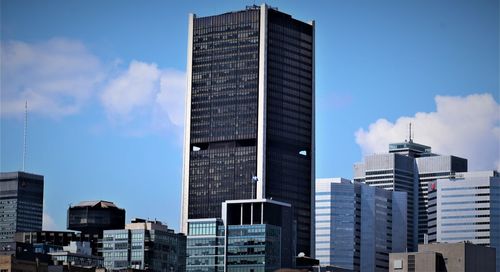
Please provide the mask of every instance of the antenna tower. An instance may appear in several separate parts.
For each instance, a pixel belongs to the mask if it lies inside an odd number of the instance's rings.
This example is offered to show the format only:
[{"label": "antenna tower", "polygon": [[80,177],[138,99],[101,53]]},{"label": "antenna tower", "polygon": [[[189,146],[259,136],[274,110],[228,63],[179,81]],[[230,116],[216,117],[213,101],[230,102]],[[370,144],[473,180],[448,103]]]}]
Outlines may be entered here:
[{"label": "antenna tower", "polygon": [[23,173],[25,170],[26,155],[27,145],[26,141],[27,137],[27,117],[28,119],[27,100],[25,103],[24,129],[23,142],[23,154],[22,169]]},{"label": "antenna tower", "polygon": [[409,126],[409,142],[412,143],[413,142],[412,138],[412,134],[411,125],[412,125],[410,121]]}]

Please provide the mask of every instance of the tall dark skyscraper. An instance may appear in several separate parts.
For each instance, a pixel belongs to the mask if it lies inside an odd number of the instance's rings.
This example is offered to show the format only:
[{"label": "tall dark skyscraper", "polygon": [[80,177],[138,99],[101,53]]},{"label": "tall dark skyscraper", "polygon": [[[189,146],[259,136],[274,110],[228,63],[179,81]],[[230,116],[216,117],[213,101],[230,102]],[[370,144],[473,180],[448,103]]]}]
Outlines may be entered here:
[{"label": "tall dark skyscraper", "polygon": [[266,5],[248,7],[244,10],[200,18],[190,14],[189,23],[188,56],[187,72],[188,78],[188,91],[186,117],[182,214],[182,230],[186,232],[188,219],[221,217],[221,203],[226,200],[258,198],[270,198],[292,204],[297,225],[297,252],[311,253],[313,234],[312,221],[314,182],[314,23],[305,23]]},{"label": "tall dark skyscraper", "polygon": [[43,212],[43,207],[44,177],[40,175],[32,174],[24,172],[6,172],[0,174],[0,250],[4,249],[8,251],[8,246],[13,246],[15,232],[38,231],[42,230]]}]

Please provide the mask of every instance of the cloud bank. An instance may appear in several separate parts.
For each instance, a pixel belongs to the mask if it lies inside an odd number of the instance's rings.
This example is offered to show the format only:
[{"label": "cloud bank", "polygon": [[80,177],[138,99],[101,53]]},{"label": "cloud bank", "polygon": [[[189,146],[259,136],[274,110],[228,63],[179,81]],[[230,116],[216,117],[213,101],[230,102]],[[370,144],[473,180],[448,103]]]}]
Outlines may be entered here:
[{"label": "cloud bank", "polygon": [[398,142],[408,139],[408,124],[411,123],[415,142],[431,146],[434,153],[454,155],[467,158],[469,163],[469,170],[490,170],[500,169],[500,107],[491,94],[473,94],[465,97],[435,96],[436,112],[420,112],[411,117],[401,117],[393,123],[385,119],[380,119],[369,125],[368,130],[361,128],[355,133],[356,142],[361,147],[363,154],[382,153],[387,152],[389,143]]},{"label": "cloud bank", "polygon": [[180,133],[183,124],[184,112],[184,98],[186,86],[185,73],[174,69],[161,69],[154,63],[147,63],[135,60],[129,63],[128,67],[119,67],[111,63],[105,63],[95,55],[80,41],[62,38],[55,38],[47,41],[32,43],[17,41],[1,42],[1,117],[20,117],[24,111],[25,101],[28,101],[29,112],[54,118],[58,118],[79,113],[86,104],[98,101],[106,113],[110,121],[124,126],[133,123],[144,129],[171,129]]},{"label": "cloud bank", "polygon": [[35,43],[27,43],[19,41],[1,42],[1,112],[2,116],[18,115],[24,111],[24,103],[28,100],[30,112],[38,113],[54,117],[59,117],[77,113],[94,93],[99,83],[105,79],[105,72],[101,61],[87,50],[82,42],[61,38],[55,38],[47,41]]}]

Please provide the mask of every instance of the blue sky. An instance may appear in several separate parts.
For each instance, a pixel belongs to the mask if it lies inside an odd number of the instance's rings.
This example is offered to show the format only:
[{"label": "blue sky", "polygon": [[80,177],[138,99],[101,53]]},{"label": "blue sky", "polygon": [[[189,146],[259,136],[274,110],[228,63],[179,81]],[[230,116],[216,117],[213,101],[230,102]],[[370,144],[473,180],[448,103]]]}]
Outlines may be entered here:
[{"label": "blue sky", "polygon": [[[45,228],[65,229],[67,205],[84,200],[104,199],[112,201],[127,210],[127,217],[157,218],[178,230],[180,203],[182,148],[182,120],[185,78],[188,12],[203,16],[242,9],[254,1],[1,1],[1,44],[2,48],[1,101],[1,172],[20,170],[22,164],[23,106],[26,99],[30,103],[26,171],[45,175]],[[471,170],[497,169],[500,164],[499,2],[495,0],[468,1],[271,1],[267,3],[299,19],[316,21],[316,141],[317,177],[352,177],[352,163],[362,160],[363,153],[384,152],[388,142],[405,139],[407,123],[415,123],[415,141],[430,145],[439,153],[468,157]]]}]

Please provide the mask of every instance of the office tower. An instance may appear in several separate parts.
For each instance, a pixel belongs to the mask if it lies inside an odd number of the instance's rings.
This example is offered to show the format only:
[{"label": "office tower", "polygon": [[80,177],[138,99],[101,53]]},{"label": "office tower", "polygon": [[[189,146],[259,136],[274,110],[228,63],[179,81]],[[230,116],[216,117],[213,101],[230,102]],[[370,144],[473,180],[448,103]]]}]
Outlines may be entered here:
[{"label": "office tower", "polygon": [[7,172],[5,173],[0,173],[0,251],[8,251],[15,250],[14,236],[16,232],[31,231],[38,231],[42,229],[43,207],[43,198],[44,180],[43,176],[24,172]]},{"label": "office tower", "polygon": [[428,184],[437,178],[448,177],[452,176],[456,172],[467,171],[467,160],[459,157],[438,155],[431,152],[431,147],[416,143],[411,139],[408,141],[397,143],[389,144],[389,153],[368,155],[364,158],[364,162],[354,164],[354,181],[363,182],[369,185],[395,191],[402,191],[407,192],[408,196],[408,223],[407,230],[408,236],[407,243],[409,251],[415,251],[419,242],[423,244],[427,229],[427,190]]},{"label": "office tower", "polygon": [[312,217],[314,168],[314,23],[305,23],[266,5],[248,7],[244,10],[205,17],[190,15],[188,42],[188,87],[185,134],[182,215],[181,229],[187,234],[187,219],[221,218],[221,203],[227,200],[268,198],[292,204],[297,226],[297,251],[310,255],[313,237]]},{"label": "office tower", "polygon": [[113,202],[100,200],[101,201],[82,201],[76,205],[68,207],[67,216],[67,228],[71,230],[80,231],[81,233],[80,241],[89,241],[93,250],[93,254],[101,256],[99,239],[102,239],[104,230],[115,229],[123,229],[125,225],[125,210],[116,206]]},{"label": "office tower", "polygon": [[476,245],[469,243],[439,243],[435,244],[420,244],[418,247],[418,252],[392,253],[389,255],[390,263],[389,272],[409,272],[413,271],[420,272],[444,272],[448,271],[459,272],[475,272],[479,271],[488,272],[495,272],[495,249],[483,246]]},{"label": "office tower", "polygon": [[107,270],[121,270],[129,268],[152,271],[165,271],[180,272],[185,271],[186,259],[186,237],[182,234],[176,233],[166,225],[158,221],[152,221],[141,219],[133,219],[131,223],[126,225],[125,229],[105,230],[103,234],[103,246],[102,250],[104,259],[104,265]]},{"label": "office tower", "polygon": [[484,171],[482,172],[476,172],[456,173],[453,178],[443,179],[439,179],[431,184],[429,188],[429,241],[433,242],[454,243],[462,241],[468,241],[476,244],[494,247],[497,249],[496,255],[497,271],[500,271],[500,177],[497,171]]},{"label": "office tower", "polygon": [[251,199],[247,200],[233,200],[222,202],[222,219],[189,219],[187,246],[187,271],[194,272],[211,271],[215,272],[268,271],[275,271],[281,268],[292,268],[295,264],[295,247],[296,227],[294,223],[291,204],[265,199]]},{"label": "office tower", "polygon": [[388,271],[388,254],[392,252],[405,251],[407,240],[406,226],[407,222],[407,192],[400,192],[390,191],[341,178],[332,178],[330,179],[316,179],[316,256],[322,266],[329,266],[356,271]]}]

